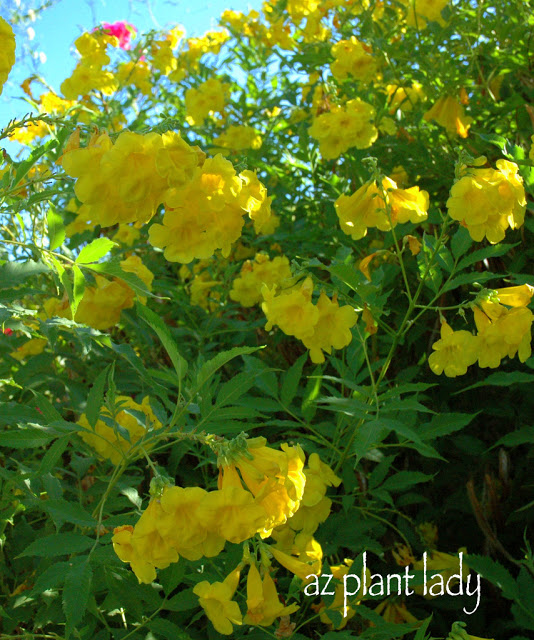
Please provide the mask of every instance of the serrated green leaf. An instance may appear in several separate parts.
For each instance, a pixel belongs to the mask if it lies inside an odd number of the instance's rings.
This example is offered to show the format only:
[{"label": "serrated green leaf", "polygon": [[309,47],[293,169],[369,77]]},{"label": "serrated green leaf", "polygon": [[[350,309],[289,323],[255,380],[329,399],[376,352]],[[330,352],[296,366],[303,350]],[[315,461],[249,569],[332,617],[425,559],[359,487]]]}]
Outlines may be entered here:
[{"label": "serrated green leaf", "polygon": [[12,402],[0,402],[0,425],[9,426],[18,423],[36,422],[39,418],[39,412],[33,407]]},{"label": "serrated green leaf", "polygon": [[51,472],[66,449],[69,443],[69,436],[67,435],[56,440],[50,447],[45,454],[35,475],[39,477]]},{"label": "serrated green leaf", "polygon": [[198,596],[193,593],[193,589],[187,589],[178,593],[165,603],[164,608],[171,611],[184,611],[199,607]]},{"label": "serrated green leaf", "polygon": [[49,245],[49,249],[53,251],[62,245],[65,239],[65,230],[62,217],[61,217],[50,203],[47,218],[47,222]]},{"label": "serrated green leaf", "polygon": [[109,371],[111,365],[108,365],[104,370],[100,372],[92,386],[87,399],[85,415],[90,426],[94,429],[99,417],[103,403],[104,393],[104,389]]},{"label": "serrated green leaf", "polygon": [[534,427],[528,426],[507,434],[498,440],[489,450],[501,446],[518,446],[526,443],[530,444],[534,443]]},{"label": "serrated green leaf", "polygon": [[433,476],[417,471],[401,471],[386,479],[380,488],[389,492],[403,491],[408,488],[414,485],[432,480]]},{"label": "serrated green leaf", "polygon": [[74,319],[79,305],[82,299],[85,289],[85,278],[83,273],[77,265],[73,265],[73,296],[71,304],[71,310],[72,316]]},{"label": "serrated green leaf", "polygon": [[466,253],[472,245],[473,241],[470,236],[469,232],[465,227],[460,226],[452,238],[451,243],[451,248],[454,258],[457,259]]},{"label": "serrated green leaf", "polygon": [[503,596],[508,599],[518,600],[520,595],[518,587],[516,582],[509,572],[501,564],[486,556],[475,555],[470,554],[463,557],[468,566],[483,577],[501,589]]},{"label": "serrated green leaf", "polygon": [[191,636],[184,631],[179,626],[164,618],[159,617],[152,620],[146,625],[154,635],[155,633],[158,638],[163,638],[167,640],[191,640]]},{"label": "serrated green leaf", "polygon": [[93,573],[87,557],[83,562],[77,563],[69,569],[66,575],[63,592],[63,608],[66,618],[66,633],[65,638],[67,640],[76,627],[82,620],[85,614],[89,597],[91,586]]},{"label": "serrated green leaf", "polygon": [[37,594],[47,590],[59,587],[64,583],[66,573],[71,565],[67,562],[56,562],[45,570],[36,580],[32,592]]},{"label": "serrated green leaf", "polygon": [[430,422],[419,425],[418,430],[419,437],[423,440],[432,440],[439,437],[453,433],[460,430],[466,426],[475,418],[477,414],[449,413],[435,415]]},{"label": "serrated green leaf", "polygon": [[17,449],[28,448],[37,448],[46,444],[58,436],[43,429],[27,427],[25,428],[13,429],[0,433],[0,447],[8,447]]},{"label": "serrated green leaf", "polygon": [[459,263],[457,268],[460,270],[489,258],[498,257],[504,255],[518,244],[506,244],[500,243],[498,244],[480,249],[464,257]]},{"label": "serrated green leaf", "polygon": [[466,391],[485,386],[499,386],[503,387],[510,386],[514,384],[522,384],[534,382],[534,374],[520,371],[508,372],[502,372],[498,371],[490,375],[484,380],[474,384],[454,393],[453,395],[457,395]]},{"label": "serrated green leaf", "polygon": [[74,502],[69,502],[63,499],[53,500],[44,501],[41,506],[52,518],[59,528],[66,522],[72,523],[84,527],[95,527],[96,523],[95,519],[78,503]]},{"label": "serrated green leaf", "polygon": [[235,347],[231,349],[220,353],[210,360],[202,365],[196,377],[196,384],[198,388],[202,387],[213,375],[217,371],[228,362],[237,357],[250,354],[257,351],[262,347]]},{"label": "serrated green leaf", "polygon": [[116,246],[116,243],[105,237],[101,237],[95,239],[88,245],[83,248],[82,249],[76,260],[76,264],[86,264],[96,262],[109,252],[113,246]]},{"label": "serrated green leaf", "polygon": [[181,355],[168,327],[164,323],[158,315],[143,305],[137,302],[136,307],[138,315],[155,331],[168,354],[175,369],[177,375],[178,381],[181,381],[187,372],[187,362]]},{"label": "serrated green leaf", "polygon": [[281,392],[280,397],[282,402],[285,406],[289,406],[295,397],[297,393],[301,379],[304,365],[307,360],[308,356],[307,352],[297,359],[287,372],[281,377]]},{"label": "serrated green leaf", "polygon": [[94,540],[86,536],[72,532],[60,533],[39,538],[33,542],[21,553],[19,557],[31,556],[48,557],[55,557],[85,551],[93,546]]},{"label": "serrated green leaf", "polygon": [[146,283],[136,274],[132,272],[124,271],[120,265],[120,259],[118,258],[107,262],[91,264],[86,267],[92,271],[102,274],[118,278],[122,280],[132,288],[138,296],[149,297],[155,297],[153,293],[148,289]]},{"label": "serrated green leaf", "polygon": [[11,289],[19,285],[28,279],[50,271],[50,268],[42,262],[38,262],[31,260],[23,262],[8,261],[0,266],[0,289]]}]

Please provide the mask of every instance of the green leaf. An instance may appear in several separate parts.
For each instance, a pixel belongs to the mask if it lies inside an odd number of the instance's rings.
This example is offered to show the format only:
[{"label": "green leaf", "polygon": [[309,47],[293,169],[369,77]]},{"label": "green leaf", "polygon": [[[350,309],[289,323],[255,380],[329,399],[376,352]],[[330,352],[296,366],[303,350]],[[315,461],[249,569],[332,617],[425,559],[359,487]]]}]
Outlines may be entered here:
[{"label": "green leaf", "polygon": [[451,248],[454,258],[457,259],[465,254],[469,249],[472,246],[473,242],[467,229],[460,226],[452,238],[451,243]]},{"label": "green leaf", "polygon": [[84,527],[96,527],[96,520],[77,502],[71,502],[61,499],[43,501],[40,506],[50,515],[59,528],[66,522],[72,523]]},{"label": "green leaf", "polygon": [[171,611],[184,611],[199,607],[198,596],[193,593],[193,589],[187,589],[178,593],[165,603],[164,608]]},{"label": "green leaf", "polygon": [[71,309],[72,317],[75,318],[78,306],[82,299],[85,289],[85,278],[83,273],[77,265],[73,265],[73,297],[70,305]]},{"label": "green leaf", "polygon": [[501,446],[508,446],[510,447],[528,443],[529,444],[534,443],[534,427],[530,426],[526,426],[518,430],[508,433],[497,441],[489,450]]},{"label": "green leaf", "polygon": [[36,580],[33,589],[33,593],[41,593],[44,591],[58,587],[64,583],[66,573],[71,565],[67,562],[56,562],[45,570]]},{"label": "green leaf", "polygon": [[478,413],[473,414],[453,413],[446,413],[444,414],[438,414],[433,417],[430,422],[423,424],[418,427],[418,434],[422,440],[430,440],[459,431],[466,426],[475,418]]},{"label": "green leaf", "polygon": [[414,485],[432,480],[433,476],[417,471],[401,471],[386,479],[380,488],[387,491],[392,492],[402,491]]},{"label": "green leaf", "polygon": [[231,349],[220,353],[210,360],[202,365],[196,377],[196,384],[198,388],[202,387],[213,375],[214,373],[228,362],[237,357],[243,355],[247,355],[258,351],[262,347],[235,347]]},{"label": "green leaf", "polygon": [[104,393],[104,389],[109,370],[111,365],[108,365],[104,370],[100,372],[91,388],[87,399],[85,415],[90,426],[94,429],[99,417],[101,408],[103,403]]},{"label": "green leaf", "polygon": [[181,381],[185,375],[187,370],[187,362],[181,355],[168,327],[164,323],[158,315],[143,305],[137,302],[136,307],[138,315],[155,331],[172,361],[174,367],[179,381]]},{"label": "green leaf", "polygon": [[476,282],[481,284],[491,280],[502,278],[502,274],[494,274],[490,272],[477,272],[473,273],[462,274],[454,278],[445,285],[441,291],[441,293],[456,289],[457,287],[475,283]]},{"label": "green leaf", "polygon": [[92,271],[117,278],[122,280],[132,288],[138,296],[149,297],[157,297],[148,290],[147,286],[141,278],[136,273],[124,271],[120,265],[120,257],[103,263],[97,263],[86,266]]},{"label": "green leaf", "polygon": [[514,384],[519,384],[530,383],[534,381],[534,374],[519,371],[509,372],[502,372],[498,371],[490,375],[484,380],[474,384],[454,393],[453,395],[457,395],[466,391],[485,386],[499,386],[503,387],[510,386]]},{"label": "green leaf", "polygon": [[110,251],[113,246],[116,246],[116,243],[105,237],[101,237],[95,239],[81,250],[76,260],[76,264],[86,264],[96,262]]},{"label": "green leaf", "polygon": [[47,223],[49,243],[49,249],[53,251],[62,245],[65,239],[65,229],[63,224],[63,220],[60,214],[57,213],[53,206],[49,203],[49,208],[47,216]]},{"label": "green leaf", "polygon": [[93,546],[94,540],[86,536],[72,532],[60,533],[43,537],[36,540],[29,545],[19,557],[31,556],[48,557],[55,557],[85,551]]},{"label": "green leaf", "polygon": [[28,279],[50,271],[50,268],[42,262],[38,262],[31,260],[23,262],[8,261],[0,266],[0,289],[11,289],[19,285]]},{"label": "green leaf", "polygon": [[0,433],[0,447],[8,447],[17,449],[30,448],[37,448],[46,444],[58,436],[56,434],[49,432],[44,429],[39,429],[36,424],[35,428],[29,427],[17,429],[13,429]]},{"label": "green leaf", "polygon": [[351,453],[355,454],[357,459],[356,463],[368,453],[373,448],[383,440],[388,435],[390,428],[383,423],[380,419],[376,420],[364,422],[358,429],[352,445],[352,449]]},{"label": "green leaf", "polygon": [[253,386],[255,382],[255,376],[245,372],[243,372],[233,377],[221,386],[216,401],[216,406],[221,407],[235,402]]},{"label": "green leaf", "polygon": [[0,425],[10,425],[21,422],[23,423],[30,422],[34,422],[38,420],[40,415],[37,411],[35,407],[31,407],[26,405],[18,404],[14,402],[0,402]]},{"label": "green leaf", "polygon": [[85,615],[91,587],[93,573],[87,557],[83,562],[76,564],[70,568],[66,575],[63,593],[63,608],[66,618],[66,640],[72,632],[81,621]]},{"label": "green leaf", "polygon": [[503,597],[514,600],[519,600],[520,595],[518,587],[514,579],[508,571],[499,563],[486,556],[472,555],[470,554],[464,557],[464,558],[469,567],[486,579],[501,589]]},{"label": "green leaf", "polygon": [[148,623],[146,625],[149,630],[159,638],[163,638],[167,640],[191,640],[191,636],[178,626],[167,619],[159,617],[152,620]]},{"label": "green leaf", "polygon": [[425,619],[417,631],[415,635],[413,640],[428,640],[426,639],[431,637],[427,635],[427,630],[432,619],[433,615],[430,615],[429,617]]},{"label": "green leaf", "polygon": [[501,243],[480,249],[464,257],[458,264],[458,270],[461,270],[471,265],[493,257],[498,257],[504,255],[517,245],[519,243],[511,244],[504,244]]},{"label": "green leaf", "polygon": [[281,392],[280,397],[282,402],[285,406],[289,406],[297,393],[302,374],[303,368],[309,355],[306,353],[299,357],[286,373],[281,377]]},{"label": "green leaf", "polygon": [[44,456],[38,469],[35,474],[37,477],[41,477],[46,474],[51,472],[69,444],[69,435],[62,437],[56,440],[50,447]]}]

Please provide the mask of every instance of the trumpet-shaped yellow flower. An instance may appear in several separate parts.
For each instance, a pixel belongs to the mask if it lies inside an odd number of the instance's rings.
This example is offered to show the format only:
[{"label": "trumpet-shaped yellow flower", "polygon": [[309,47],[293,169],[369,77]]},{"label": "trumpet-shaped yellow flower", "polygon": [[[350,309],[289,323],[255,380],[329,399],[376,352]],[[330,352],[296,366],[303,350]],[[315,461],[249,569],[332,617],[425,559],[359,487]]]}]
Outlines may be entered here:
[{"label": "trumpet-shaped yellow flower", "polygon": [[441,339],[434,343],[432,347],[434,351],[429,357],[429,365],[434,374],[440,375],[444,372],[447,377],[455,377],[467,373],[467,368],[476,362],[478,358],[479,341],[478,337],[474,336],[469,332],[464,330],[458,331],[454,331],[446,322],[442,322],[441,327]]},{"label": "trumpet-shaped yellow flower", "polygon": [[463,106],[457,100],[451,96],[443,96],[435,103],[430,110],[425,113],[423,117],[426,121],[434,120],[440,125],[444,127],[449,133],[458,135],[463,138],[468,137],[468,131],[473,120],[472,118],[465,115]]},{"label": "trumpet-shaped yellow flower", "polygon": [[215,582],[211,584],[207,581],[200,582],[194,587],[193,592],[199,596],[199,602],[211,622],[217,631],[224,635],[231,635],[233,632],[233,625],[241,625],[243,621],[241,612],[238,603],[232,600],[237,587],[236,572],[232,572],[223,582]]},{"label": "trumpet-shaped yellow flower", "polygon": [[244,619],[245,624],[264,626],[269,626],[273,624],[275,619],[295,612],[299,608],[297,604],[293,604],[289,606],[285,606],[280,603],[279,597],[273,580],[267,571],[262,579],[259,572],[255,564],[251,564],[247,579],[247,613]]}]

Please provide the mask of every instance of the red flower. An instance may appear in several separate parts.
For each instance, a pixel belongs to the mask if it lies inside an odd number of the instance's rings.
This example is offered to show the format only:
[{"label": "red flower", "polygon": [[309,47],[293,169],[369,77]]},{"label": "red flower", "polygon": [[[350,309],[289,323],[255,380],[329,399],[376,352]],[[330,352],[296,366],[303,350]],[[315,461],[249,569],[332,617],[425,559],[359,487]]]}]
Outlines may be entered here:
[{"label": "red flower", "polygon": [[114,36],[120,41],[118,46],[124,50],[128,50],[130,47],[130,40],[132,36],[135,36],[137,30],[131,25],[124,21],[120,21],[113,23],[109,23],[103,22],[102,27],[104,33]]},{"label": "red flower", "polygon": [[11,336],[13,334],[13,330],[9,328],[5,328],[4,330],[3,328],[3,333],[8,336]]}]

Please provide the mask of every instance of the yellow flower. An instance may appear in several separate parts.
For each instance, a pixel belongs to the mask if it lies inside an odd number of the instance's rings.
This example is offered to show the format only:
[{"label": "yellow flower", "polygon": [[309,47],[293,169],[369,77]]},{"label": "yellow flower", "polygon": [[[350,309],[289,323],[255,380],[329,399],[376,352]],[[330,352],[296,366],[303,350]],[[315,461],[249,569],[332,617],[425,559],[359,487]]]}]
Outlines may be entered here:
[{"label": "yellow flower", "polygon": [[377,70],[377,64],[370,52],[370,47],[359,41],[355,36],[351,36],[349,40],[341,40],[332,46],[331,52],[335,59],[330,66],[332,73],[336,79],[341,80],[345,79],[349,74],[355,79],[367,83],[371,82],[376,76]]},{"label": "yellow flower", "polygon": [[140,235],[140,231],[134,227],[126,224],[121,224],[118,229],[112,238],[116,242],[120,243],[127,246],[131,246],[139,239]]},{"label": "yellow flower", "polygon": [[319,311],[311,301],[313,286],[312,280],[308,277],[299,286],[283,291],[277,296],[274,289],[264,285],[262,289],[263,299],[262,308],[267,318],[266,330],[270,331],[275,324],[287,335],[294,336],[299,339],[310,337],[313,333],[319,317]]},{"label": "yellow flower", "polygon": [[396,85],[387,85],[386,88],[389,105],[389,113],[392,114],[399,110],[403,112],[411,111],[417,102],[426,98],[426,96],[420,83],[414,81],[410,87],[403,87]]},{"label": "yellow flower", "polygon": [[[320,617],[321,621],[332,627],[334,626],[326,611],[335,611],[341,614],[343,617],[340,623],[334,628],[339,630],[345,627],[348,622],[357,612],[352,604],[358,604],[363,597],[363,588],[364,576],[362,571],[360,586],[358,593],[351,597],[351,604],[347,606],[345,612],[345,593],[343,584],[337,584],[335,588],[335,596],[333,601],[327,606],[323,603],[320,609],[321,613]],[[336,580],[341,581],[350,571],[353,561],[352,559],[345,559],[343,564],[330,567],[330,572]],[[371,575],[369,569],[367,569],[365,580],[370,583]]]},{"label": "yellow flower", "polygon": [[254,128],[244,125],[232,125],[219,136],[214,139],[214,143],[223,147],[234,150],[253,149],[259,149],[262,144],[261,136],[256,132]]},{"label": "yellow flower", "polygon": [[262,298],[261,289],[264,284],[270,289],[277,285],[281,285],[283,281],[291,277],[291,271],[288,258],[284,256],[277,256],[271,261],[266,253],[257,253],[254,258],[254,261],[247,260],[243,265],[238,277],[234,279],[229,295],[231,299],[239,303],[244,307],[251,307],[261,302]]},{"label": "yellow flower", "polygon": [[43,352],[47,344],[47,339],[41,338],[33,338],[18,347],[15,351],[9,353],[12,357],[20,361],[28,357],[32,356],[37,355]]},{"label": "yellow flower", "polygon": [[348,305],[339,308],[336,295],[331,301],[322,291],[317,304],[319,316],[312,335],[301,340],[310,351],[310,357],[313,363],[321,363],[325,361],[324,352],[331,354],[332,348],[341,349],[348,345],[352,340],[352,334],[350,330],[357,322],[357,315],[353,308]]},{"label": "yellow flower", "polygon": [[243,620],[238,603],[232,600],[237,587],[237,583],[234,571],[222,582],[215,582],[211,584],[207,581],[200,582],[194,587],[193,592],[199,596],[199,602],[208,617],[217,631],[224,635],[231,635],[233,632],[233,625],[241,625]]},{"label": "yellow flower", "polygon": [[217,112],[221,113],[224,109],[228,85],[220,82],[217,78],[210,78],[197,88],[191,88],[186,91],[185,98],[185,103],[188,122],[194,125],[202,125],[205,119],[211,114]]},{"label": "yellow flower", "polygon": [[244,619],[245,624],[265,626],[269,626],[273,624],[276,618],[293,613],[299,608],[297,604],[293,604],[285,607],[280,603],[278,594],[273,580],[267,571],[262,579],[259,572],[255,564],[251,564],[247,579],[247,613]]},{"label": "yellow flower", "polygon": [[[133,399],[127,396],[118,396],[117,401],[120,405],[119,410],[114,420],[129,435],[129,442],[115,426],[111,426],[107,423],[112,417],[107,407],[102,407],[100,413],[102,418],[97,421],[93,430],[83,413],[77,423],[86,429],[78,432],[81,438],[97,452],[101,457],[106,458],[116,465],[123,459],[123,455],[128,453],[152,429],[161,428],[161,424],[157,419],[150,406],[148,396],[144,398],[141,404],[136,403]],[[134,414],[144,415],[144,422]]]},{"label": "yellow flower", "polygon": [[518,228],[523,225],[526,207],[526,200],[522,179],[518,174],[517,164],[504,160],[497,160],[497,169],[481,168],[479,164],[485,162],[484,156],[475,161],[475,167],[462,167],[462,177],[452,186],[447,205],[449,215],[467,228],[473,240],[481,241],[485,236],[492,245],[504,239],[506,228]]},{"label": "yellow flower", "polygon": [[221,537],[233,543],[238,544],[254,536],[256,532],[262,529],[266,520],[266,513],[264,508],[255,501],[251,493],[238,486],[226,486],[221,489],[208,493],[199,506],[198,511],[198,517],[201,524]]},{"label": "yellow flower", "polygon": [[0,94],[2,93],[3,87],[15,62],[15,50],[16,46],[14,33],[12,28],[4,19],[0,17]]},{"label": "yellow flower", "polygon": [[458,135],[463,138],[467,138],[470,125],[473,120],[471,117],[466,117],[464,111],[463,106],[454,98],[450,96],[443,96],[433,105],[431,109],[424,114],[424,119],[428,121],[433,119],[440,125],[444,127],[449,133]]},{"label": "yellow flower", "polygon": [[378,137],[378,131],[373,122],[376,114],[374,107],[358,98],[356,98],[347,102],[344,107],[338,106],[332,108],[329,112],[321,114],[315,117],[312,125],[309,130],[310,135],[319,141],[319,149],[324,159],[334,159],[352,147],[363,149],[370,147]]},{"label": "yellow flower", "polygon": [[479,338],[464,330],[458,331],[454,331],[446,322],[442,322],[441,327],[441,339],[436,342],[432,345],[434,352],[429,357],[429,365],[434,374],[440,375],[444,372],[447,377],[455,377],[459,375],[463,375],[467,372],[467,368],[476,362],[478,358]]},{"label": "yellow flower", "polygon": [[517,286],[507,287],[496,290],[496,294],[501,304],[513,307],[522,307],[527,306],[530,304],[534,291],[534,287],[527,284]]}]

